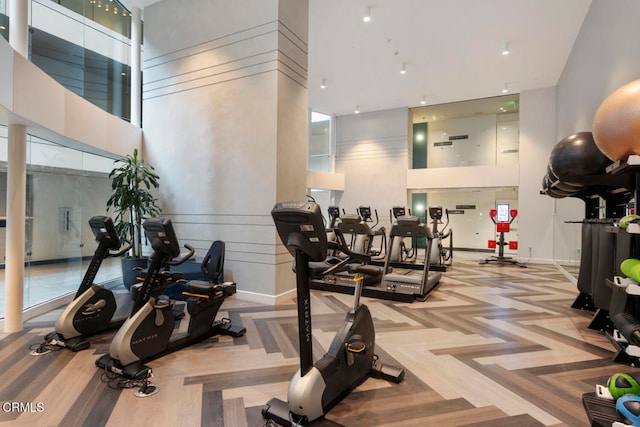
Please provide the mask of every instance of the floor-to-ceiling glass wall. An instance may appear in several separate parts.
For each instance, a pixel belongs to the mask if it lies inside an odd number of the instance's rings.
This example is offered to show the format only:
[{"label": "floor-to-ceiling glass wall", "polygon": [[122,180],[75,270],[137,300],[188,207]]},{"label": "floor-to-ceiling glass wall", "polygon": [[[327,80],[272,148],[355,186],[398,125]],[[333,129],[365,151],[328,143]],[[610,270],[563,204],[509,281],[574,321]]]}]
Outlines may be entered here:
[{"label": "floor-to-ceiling glass wall", "polygon": [[[27,141],[27,177],[25,271],[24,294],[24,308],[31,307],[75,291],[79,285],[96,245],[88,223],[90,216],[106,214],[106,205],[111,189],[109,174],[114,160],[58,145],[28,134]],[[6,215],[6,162],[7,128],[0,125],[0,151],[4,158],[0,166],[0,218],[4,219]],[[119,285],[121,274],[119,259],[111,259],[105,261],[95,282],[114,286]],[[4,265],[6,221],[0,221],[0,251],[2,262],[0,273],[0,317],[4,316]]]},{"label": "floor-to-ceiling glass wall", "polygon": [[[480,166],[492,166],[499,167],[519,164],[519,94],[414,108],[412,112],[411,160],[410,169],[458,168]],[[433,227],[434,220],[429,216],[429,207],[439,206],[443,208],[444,216],[438,225],[439,232],[445,227],[455,230],[453,245],[457,250],[479,252],[499,251],[491,242],[499,238],[489,212],[499,204],[509,205],[510,209],[518,209],[518,187],[474,187],[472,182],[468,187],[452,189],[440,182],[427,182],[424,188],[411,188],[407,199],[414,214],[420,216]],[[511,225],[510,232],[505,235],[505,240],[515,243],[504,248],[505,254],[517,254],[516,245],[518,234],[518,220],[516,216]]]},{"label": "floor-to-ceiling glass wall", "polygon": [[[96,245],[87,220],[93,215],[104,215],[111,184],[107,176],[113,165],[113,160],[53,143],[27,132],[27,177],[25,270],[24,308],[34,306],[72,292],[77,288]],[[130,118],[130,69],[128,65],[130,54],[130,14],[118,1],[68,0],[31,0],[30,4],[29,27],[29,59],[65,88],[110,113],[125,120]],[[0,122],[0,267],[0,317],[4,316],[4,262],[6,219],[7,128]],[[106,260],[95,282],[117,284],[120,280],[121,272],[119,259]],[[10,19],[7,15],[7,0],[0,0],[0,35],[8,40]],[[47,135],[36,130],[37,135]]]},{"label": "floor-to-ceiling glass wall", "polygon": [[[457,250],[471,252],[497,252],[498,248],[489,242],[499,239],[495,224],[490,217],[490,211],[500,204],[507,204],[510,210],[518,210],[518,198],[517,187],[503,187],[501,188],[468,188],[439,190],[435,189],[415,189],[410,191],[410,198],[415,215],[421,216],[429,225],[432,230],[434,220],[429,215],[429,207],[439,206],[443,207],[443,217],[438,222],[438,231],[445,233],[453,229],[453,247]],[[517,242],[518,232],[518,220],[517,215],[511,224],[509,233],[505,233],[505,241]],[[503,252],[507,255],[517,254],[517,250],[512,248],[516,245],[512,244],[511,249],[506,245]]]}]

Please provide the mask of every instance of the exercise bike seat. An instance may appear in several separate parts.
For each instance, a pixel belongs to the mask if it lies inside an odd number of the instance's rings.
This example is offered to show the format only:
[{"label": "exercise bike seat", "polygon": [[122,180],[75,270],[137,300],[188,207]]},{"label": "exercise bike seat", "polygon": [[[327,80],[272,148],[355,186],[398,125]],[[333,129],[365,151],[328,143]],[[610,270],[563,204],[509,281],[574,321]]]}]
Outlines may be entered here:
[{"label": "exercise bike seat", "polygon": [[201,295],[209,297],[214,297],[217,292],[222,292],[226,296],[230,296],[236,293],[236,284],[233,282],[226,282],[222,284],[214,284],[210,282],[193,280],[195,281],[190,281],[185,284],[185,295]]}]

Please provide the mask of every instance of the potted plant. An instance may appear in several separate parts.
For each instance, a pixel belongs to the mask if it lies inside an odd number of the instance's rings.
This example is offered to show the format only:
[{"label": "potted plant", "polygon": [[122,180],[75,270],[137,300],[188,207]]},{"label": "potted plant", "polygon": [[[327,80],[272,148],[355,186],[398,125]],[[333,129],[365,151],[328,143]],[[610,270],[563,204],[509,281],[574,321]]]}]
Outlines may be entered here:
[{"label": "potted plant", "polygon": [[142,254],[143,231],[142,224],[145,219],[156,216],[161,213],[161,209],[156,205],[156,199],[151,191],[159,187],[159,176],[154,172],[154,168],[138,157],[138,150],[134,149],[133,154],[120,159],[116,160],[114,169],[110,172],[109,177],[112,181],[112,193],[107,202],[107,212],[112,207],[115,215],[114,224],[119,236],[122,241],[130,241],[133,245],[129,256],[123,260],[123,281],[128,290],[136,280],[136,274],[132,269],[137,266],[146,267],[147,260]]}]

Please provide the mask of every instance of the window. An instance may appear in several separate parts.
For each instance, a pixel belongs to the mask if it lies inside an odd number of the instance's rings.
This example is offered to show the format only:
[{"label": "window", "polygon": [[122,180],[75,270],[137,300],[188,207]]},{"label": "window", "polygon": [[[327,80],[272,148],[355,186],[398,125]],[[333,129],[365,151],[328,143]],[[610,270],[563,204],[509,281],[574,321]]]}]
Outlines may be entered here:
[{"label": "window", "polygon": [[332,120],[331,116],[321,113],[315,112],[311,112],[310,128],[309,157],[308,169],[314,171],[329,172],[333,172],[332,128]]}]

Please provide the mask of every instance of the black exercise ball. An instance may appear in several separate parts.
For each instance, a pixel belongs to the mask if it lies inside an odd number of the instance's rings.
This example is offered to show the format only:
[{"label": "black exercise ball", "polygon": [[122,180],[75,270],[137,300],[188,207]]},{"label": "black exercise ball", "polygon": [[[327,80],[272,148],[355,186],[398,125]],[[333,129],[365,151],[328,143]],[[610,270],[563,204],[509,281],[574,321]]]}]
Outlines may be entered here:
[{"label": "black exercise ball", "polygon": [[566,198],[576,193],[574,192],[568,192],[552,187],[547,189],[545,194],[553,198]]},{"label": "black exercise ball", "polygon": [[570,182],[566,182],[562,181],[557,177],[556,177],[551,168],[549,164],[547,167],[547,172],[548,186],[559,189],[563,191],[574,193],[583,189],[584,189],[585,185],[580,183]]},{"label": "black exercise ball", "polygon": [[560,181],[571,183],[571,178],[586,177],[593,175],[604,174],[607,166],[612,163],[600,150],[596,145],[591,132],[579,132],[568,136],[559,141],[553,149],[550,156],[549,165],[550,169],[553,173]]}]

